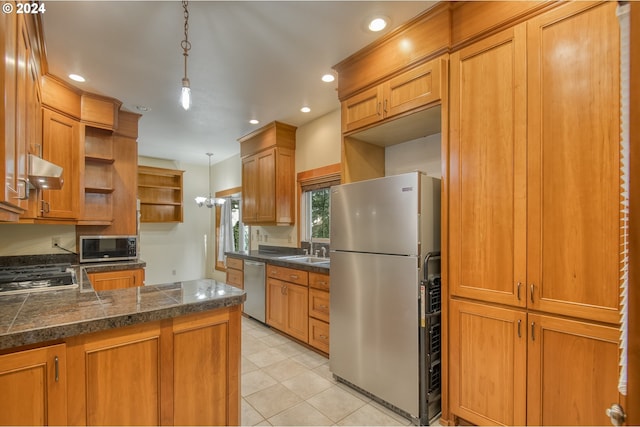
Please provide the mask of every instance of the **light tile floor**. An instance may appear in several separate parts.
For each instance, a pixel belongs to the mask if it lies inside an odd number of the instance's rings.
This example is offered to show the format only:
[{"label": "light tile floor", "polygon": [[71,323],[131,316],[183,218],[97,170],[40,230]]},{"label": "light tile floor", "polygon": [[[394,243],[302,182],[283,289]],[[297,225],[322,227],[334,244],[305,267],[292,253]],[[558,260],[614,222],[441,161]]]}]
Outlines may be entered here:
[{"label": "light tile floor", "polygon": [[242,399],[241,418],[242,425],[322,426],[327,425],[365,426],[410,425],[410,421],[380,405],[376,402],[343,384],[336,382],[329,370],[328,359],[294,342],[256,321],[242,317],[242,367],[241,390]]}]

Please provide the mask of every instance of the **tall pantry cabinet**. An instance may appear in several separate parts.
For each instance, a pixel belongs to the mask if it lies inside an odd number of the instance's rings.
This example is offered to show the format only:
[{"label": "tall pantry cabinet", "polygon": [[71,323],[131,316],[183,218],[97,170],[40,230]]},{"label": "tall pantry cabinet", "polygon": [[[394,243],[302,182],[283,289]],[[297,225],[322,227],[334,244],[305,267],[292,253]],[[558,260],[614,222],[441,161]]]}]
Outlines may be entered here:
[{"label": "tall pantry cabinet", "polygon": [[595,3],[567,3],[460,49],[450,56],[450,116],[449,283],[451,296],[449,318],[450,415],[481,425],[608,425],[605,409],[620,399],[617,390],[620,215],[619,210],[619,36],[615,2]]}]

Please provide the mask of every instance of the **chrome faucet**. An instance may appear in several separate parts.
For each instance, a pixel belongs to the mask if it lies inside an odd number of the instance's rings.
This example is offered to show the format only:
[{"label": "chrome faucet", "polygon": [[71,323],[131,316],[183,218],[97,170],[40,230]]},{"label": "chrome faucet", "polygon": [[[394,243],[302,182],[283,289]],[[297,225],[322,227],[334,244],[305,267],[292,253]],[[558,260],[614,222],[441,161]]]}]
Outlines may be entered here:
[{"label": "chrome faucet", "polygon": [[320,249],[321,256],[322,258],[326,258],[326,247],[324,246],[323,245]]},{"label": "chrome faucet", "polygon": [[313,240],[311,236],[309,239],[309,255],[313,256],[314,255],[313,246]]}]

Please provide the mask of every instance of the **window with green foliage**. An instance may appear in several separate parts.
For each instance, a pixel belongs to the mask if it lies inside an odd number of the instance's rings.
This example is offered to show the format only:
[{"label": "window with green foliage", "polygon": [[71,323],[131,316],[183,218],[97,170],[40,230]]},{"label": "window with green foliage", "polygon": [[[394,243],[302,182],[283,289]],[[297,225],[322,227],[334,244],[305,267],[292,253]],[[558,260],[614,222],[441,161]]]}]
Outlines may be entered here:
[{"label": "window with green foliage", "polygon": [[327,166],[298,173],[297,179],[299,192],[300,226],[300,242],[318,242],[328,244],[330,237],[330,187],[341,183],[341,175],[340,173],[341,167],[340,163]]},{"label": "window with green foliage", "polygon": [[308,214],[306,220],[308,226],[307,237],[312,237],[314,241],[320,241],[320,239],[329,239],[330,225],[330,198],[329,187],[305,192],[304,195]]}]

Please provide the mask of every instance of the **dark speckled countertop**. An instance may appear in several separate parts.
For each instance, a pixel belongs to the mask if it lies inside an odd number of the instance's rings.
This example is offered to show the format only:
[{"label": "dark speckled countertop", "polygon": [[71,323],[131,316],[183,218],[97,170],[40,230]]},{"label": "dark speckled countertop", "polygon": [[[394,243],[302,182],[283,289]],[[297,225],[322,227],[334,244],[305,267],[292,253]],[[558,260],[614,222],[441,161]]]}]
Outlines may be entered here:
[{"label": "dark speckled countertop", "polygon": [[79,274],[82,279],[79,288],[14,295],[0,296],[0,350],[62,339],[67,337],[140,323],[170,318],[191,313],[238,305],[245,301],[245,291],[211,279],[204,279],[116,290],[95,292],[85,281],[87,275]]},{"label": "dark speckled countertop", "polygon": [[[330,268],[328,266],[281,259],[283,256],[298,255],[302,255],[302,250],[297,248],[291,248],[269,247],[265,250],[262,245],[258,251],[248,251],[225,252],[225,255],[232,257],[265,262],[274,265],[324,274],[330,274]],[[330,261],[328,257],[326,261]]]}]

